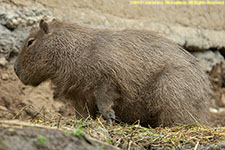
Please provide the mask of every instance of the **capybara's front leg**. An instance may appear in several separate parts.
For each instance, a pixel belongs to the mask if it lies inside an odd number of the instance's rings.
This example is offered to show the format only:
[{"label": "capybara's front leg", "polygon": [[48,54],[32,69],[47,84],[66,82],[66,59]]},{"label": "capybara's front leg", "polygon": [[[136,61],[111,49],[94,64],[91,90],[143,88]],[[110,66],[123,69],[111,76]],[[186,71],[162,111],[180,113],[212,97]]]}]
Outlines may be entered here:
[{"label": "capybara's front leg", "polygon": [[114,99],[110,85],[107,83],[102,83],[98,85],[95,89],[94,93],[96,101],[97,106],[99,111],[102,115],[105,120],[106,118],[107,123],[112,124],[114,122],[115,118],[115,113],[113,109],[112,108]]}]

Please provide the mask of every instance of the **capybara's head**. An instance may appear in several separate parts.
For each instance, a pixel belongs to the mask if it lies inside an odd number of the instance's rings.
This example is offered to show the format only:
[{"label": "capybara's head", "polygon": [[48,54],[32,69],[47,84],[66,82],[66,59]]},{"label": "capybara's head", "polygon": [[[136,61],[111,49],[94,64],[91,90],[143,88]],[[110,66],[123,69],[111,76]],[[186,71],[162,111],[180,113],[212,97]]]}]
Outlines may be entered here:
[{"label": "capybara's head", "polygon": [[[29,85],[36,86],[40,84],[42,82],[48,79],[50,74],[52,73],[51,64],[51,57],[49,57],[50,53],[49,54],[49,49],[50,49],[47,44],[49,41],[49,37],[51,33],[50,30],[49,24],[43,20],[41,20],[39,24],[39,27],[32,30],[29,36],[26,40],[22,50],[19,55],[15,63],[14,68],[16,74],[19,78],[25,85]],[[48,66],[48,68],[45,67]]]}]

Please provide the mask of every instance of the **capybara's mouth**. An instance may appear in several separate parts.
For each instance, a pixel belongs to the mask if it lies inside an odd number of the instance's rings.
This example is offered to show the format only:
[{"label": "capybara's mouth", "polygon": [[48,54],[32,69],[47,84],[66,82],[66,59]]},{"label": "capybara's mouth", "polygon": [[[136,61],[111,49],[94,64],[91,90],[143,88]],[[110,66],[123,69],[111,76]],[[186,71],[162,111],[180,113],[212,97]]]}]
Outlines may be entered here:
[{"label": "capybara's mouth", "polygon": [[32,82],[24,81],[20,79],[23,84],[25,85],[29,85],[35,87],[36,87],[42,83],[40,82]]},{"label": "capybara's mouth", "polygon": [[36,87],[42,83],[40,82],[33,82],[35,83],[27,84],[32,86],[35,87]]},{"label": "capybara's mouth", "polygon": [[25,85],[30,85],[34,87],[36,87],[42,83],[38,81],[32,81],[32,82],[27,79],[26,79],[22,77],[21,76],[20,72],[18,68],[18,66],[14,65],[14,71],[17,76],[21,82]]},{"label": "capybara's mouth", "polygon": [[31,81],[33,82],[26,80],[25,80],[22,78],[16,73],[20,81],[25,85],[29,85],[35,87],[36,87],[41,84],[41,82],[35,81]]},{"label": "capybara's mouth", "polygon": [[36,87],[42,83],[38,81],[36,81],[22,80],[20,78],[21,82],[25,85],[27,85],[31,86]]}]

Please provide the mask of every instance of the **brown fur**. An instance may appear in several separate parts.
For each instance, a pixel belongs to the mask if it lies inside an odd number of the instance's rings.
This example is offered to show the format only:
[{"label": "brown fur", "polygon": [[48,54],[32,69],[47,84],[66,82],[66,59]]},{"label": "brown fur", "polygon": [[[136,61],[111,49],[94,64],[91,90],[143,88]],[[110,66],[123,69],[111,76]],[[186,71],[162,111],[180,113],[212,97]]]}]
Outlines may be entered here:
[{"label": "brown fur", "polygon": [[[191,123],[197,121],[203,124],[208,124],[208,105],[210,89],[208,78],[196,61],[195,58],[179,46],[167,39],[149,31],[127,30],[116,31],[101,29],[95,29],[75,24],[54,21],[50,23],[48,28],[44,28],[40,25],[41,28],[35,29],[30,35],[25,43],[25,45],[15,64],[15,71],[22,82],[26,84],[35,86],[48,79],[52,81],[58,92],[74,102],[75,109],[84,117],[88,115],[86,107],[91,115],[95,116],[98,111],[106,118],[110,124],[116,117],[125,122],[132,123],[139,119],[144,126],[148,124],[154,127],[161,126],[171,126],[177,124],[182,124]],[[31,45],[27,46],[29,39],[35,39]]]}]

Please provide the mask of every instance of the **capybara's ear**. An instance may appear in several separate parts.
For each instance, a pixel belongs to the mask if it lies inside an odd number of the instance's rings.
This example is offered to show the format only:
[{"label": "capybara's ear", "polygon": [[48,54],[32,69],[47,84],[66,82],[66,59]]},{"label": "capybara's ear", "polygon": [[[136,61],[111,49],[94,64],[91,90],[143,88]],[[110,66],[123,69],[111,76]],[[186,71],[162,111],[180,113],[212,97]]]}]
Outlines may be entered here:
[{"label": "capybara's ear", "polygon": [[46,22],[42,19],[39,24],[39,26],[44,32],[44,33],[48,34],[50,31],[49,30],[49,26],[47,22]]}]

